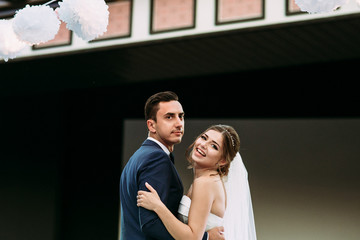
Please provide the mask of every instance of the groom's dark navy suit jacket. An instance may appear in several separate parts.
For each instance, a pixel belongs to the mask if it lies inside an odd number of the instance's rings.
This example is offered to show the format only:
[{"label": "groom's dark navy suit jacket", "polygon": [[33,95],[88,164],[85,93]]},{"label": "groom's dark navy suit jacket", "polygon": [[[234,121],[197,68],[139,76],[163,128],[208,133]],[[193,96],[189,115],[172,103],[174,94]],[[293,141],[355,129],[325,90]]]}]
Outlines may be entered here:
[{"label": "groom's dark navy suit jacket", "polygon": [[[137,207],[137,194],[138,190],[144,190],[148,191],[145,185],[146,181],[156,189],[162,201],[173,214],[177,217],[177,212],[183,193],[183,185],[173,163],[168,155],[161,148],[157,143],[151,140],[147,139],[137,151],[133,155],[129,160],[122,172],[120,182],[121,219],[121,227],[120,240],[136,240],[155,239],[162,240],[173,239],[155,212],[147,210],[141,207]],[[203,239],[207,238],[206,232]]]}]

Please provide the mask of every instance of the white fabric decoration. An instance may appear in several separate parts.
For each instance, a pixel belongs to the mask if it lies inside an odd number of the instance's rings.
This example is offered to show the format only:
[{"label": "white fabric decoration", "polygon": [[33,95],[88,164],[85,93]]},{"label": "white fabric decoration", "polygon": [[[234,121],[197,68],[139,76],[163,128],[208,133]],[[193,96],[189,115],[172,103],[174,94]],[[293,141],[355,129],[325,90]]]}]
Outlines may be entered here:
[{"label": "white fabric decoration", "polygon": [[108,7],[104,0],[64,0],[61,2],[59,2],[59,8],[55,11],[57,11],[60,19],[65,22],[68,29],[73,31],[77,35],[84,40],[87,41],[93,40],[107,31],[108,22],[109,14]]},{"label": "white fabric decoration", "polygon": [[326,13],[334,11],[337,8],[342,6],[348,2],[348,0],[295,0],[295,3],[299,6],[301,10],[310,13]]},{"label": "white fabric decoration", "polygon": [[1,57],[7,62],[9,58],[12,59],[16,57],[27,45],[23,42],[20,41],[15,34],[12,27],[12,19],[8,20],[0,20],[0,57]]},{"label": "white fabric decoration", "polygon": [[39,6],[32,6],[26,5],[26,7],[16,12],[16,15],[14,16],[13,27],[15,33],[19,39],[30,44],[31,45],[46,42],[53,39],[57,33],[59,29],[60,25],[60,21],[57,16],[55,12],[51,7],[43,5]]}]

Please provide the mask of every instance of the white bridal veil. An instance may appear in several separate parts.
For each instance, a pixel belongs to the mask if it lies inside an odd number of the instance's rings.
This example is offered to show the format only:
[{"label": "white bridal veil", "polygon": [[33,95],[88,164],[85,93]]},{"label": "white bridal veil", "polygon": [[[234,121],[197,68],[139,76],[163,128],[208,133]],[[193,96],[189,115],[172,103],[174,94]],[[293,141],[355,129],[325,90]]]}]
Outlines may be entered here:
[{"label": "white bridal veil", "polygon": [[224,179],[224,183],[226,191],[227,197],[227,206],[224,218],[225,240],[256,240],[256,235],[254,218],[251,197],[250,190],[248,182],[248,176],[247,171],[244,165],[241,157],[239,153],[237,153],[234,159],[231,163],[228,176]]}]

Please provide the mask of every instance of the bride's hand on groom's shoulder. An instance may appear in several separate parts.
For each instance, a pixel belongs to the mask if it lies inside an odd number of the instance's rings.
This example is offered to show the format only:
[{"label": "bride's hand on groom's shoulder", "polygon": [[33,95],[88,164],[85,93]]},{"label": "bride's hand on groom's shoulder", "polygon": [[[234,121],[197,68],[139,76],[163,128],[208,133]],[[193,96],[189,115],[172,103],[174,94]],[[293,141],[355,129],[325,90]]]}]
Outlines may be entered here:
[{"label": "bride's hand on groom's shoulder", "polygon": [[150,192],[140,190],[139,192],[138,190],[137,201],[137,206],[145,208],[149,210],[155,211],[158,206],[159,208],[162,204],[157,192],[151,185],[146,182],[145,185],[149,190]]},{"label": "bride's hand on groom's shoulder", "polygon": [[216,227],[209,230],[208,231],[208,239],[211,240],[225,240],[224,231],[224,227],[220,226],[222,227]]}]

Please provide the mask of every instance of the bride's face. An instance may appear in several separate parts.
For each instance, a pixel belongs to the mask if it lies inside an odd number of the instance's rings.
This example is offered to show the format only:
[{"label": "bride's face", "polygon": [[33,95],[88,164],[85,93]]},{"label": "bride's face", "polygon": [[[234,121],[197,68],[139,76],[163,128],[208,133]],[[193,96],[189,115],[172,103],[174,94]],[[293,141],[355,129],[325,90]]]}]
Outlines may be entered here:
[{"label": "bride's face", "polygon": [[223,137],[221,133],[217,131],[213,130],[209,130],[201,135],[195,142],[194,147],[192,153],[192,158],[194,163],[197,167],[213,169],[217,169],[218,168],[217,164],[220,163],[223,158]]}]

